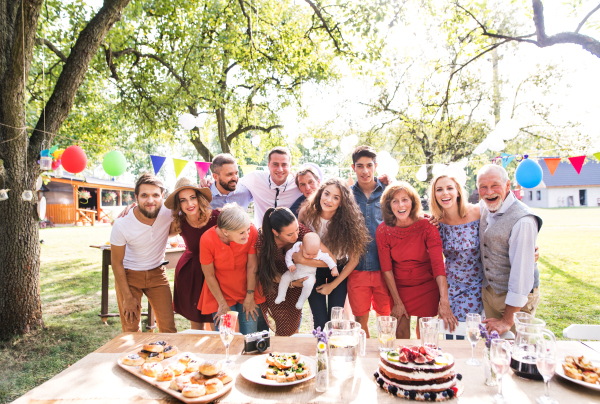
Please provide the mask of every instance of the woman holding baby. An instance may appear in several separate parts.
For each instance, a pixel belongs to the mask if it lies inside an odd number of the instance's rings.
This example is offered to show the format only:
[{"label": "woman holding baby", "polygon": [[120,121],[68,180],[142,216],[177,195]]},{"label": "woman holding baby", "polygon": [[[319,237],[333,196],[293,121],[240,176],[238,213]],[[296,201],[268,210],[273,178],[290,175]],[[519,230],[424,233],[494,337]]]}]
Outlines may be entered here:
[{"label": "woman holding baby", "polygon": [[[316,282],[312,292],[308,299],[314,319],[314,328],[319,327],[323,330],[325,323],[331,319],[331,308],[336,306],[343,307],[346,299],[347,291],[347,278],[357,265],[370,240],[363,216],[346,181],[338,178],[332,178],[322,183],[320,187],[301,207],[299,215],[299,220],[319,235],[322,243],[329,251],[331,256],[337,260],[338,268],[333,270],[321,264],[316,272]],[[296,264],[304,262],[304,258],[300,256]]]}]

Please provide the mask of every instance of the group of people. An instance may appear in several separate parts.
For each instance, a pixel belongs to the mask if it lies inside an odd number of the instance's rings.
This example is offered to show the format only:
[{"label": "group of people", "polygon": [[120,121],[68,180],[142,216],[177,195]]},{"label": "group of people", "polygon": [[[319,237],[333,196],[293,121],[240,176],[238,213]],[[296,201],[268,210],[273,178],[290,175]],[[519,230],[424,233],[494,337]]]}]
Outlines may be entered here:
[{"label": "group of people", "polygon": [[[213,181],[201,180],[200,185],[182,177],[163,204],[165,186],[152,174],[142,174],[135,186],[136,203],[114,222],[111,238],[112,264],[123,331],[140,331],[141,299],[145,293],[153,307],[160,332],[176,332],[173,311],[190,320],[192,329],[218,329],[220,315],[232,310],[239,313],[239,331],[244,334],[270,329],[284,337],[298,332],[302,318],[302,305],[308,300],[316,329],[331,319],[331,309],[348,301],[353,314],[368,334],[369,313],[373,308],[378,315],[398,318],[397,338],[410,338],[410,317],[439,316],[451,332],[470,313],[485,313],[487,328],[502,333],[514,328],[512,313],[522,311],[534,314],[539,301],[539,276],[536,264],[536,238],[543,221],[511,193],[509,176],[500,165],[487,165],[478,170],[477,181],[481,202],[476,205],[469,204],[464,189],[455,178],[443,174],[433,179],[430,189],[431,217],[423,215],[419,194],[409,183],[376,177],[377,153],[370,146],[359,146],[352,152],[352,168],[358,181],[351,185],[339,178],[323,179],[318,166],[305,164],[295,175],[291,173],[291,155],[286,148],[276,147],[267,154],[268,171],[254,171],[240,178],[235,158],[227,153],[216,156],[211,165]],[[168,238],[179,233],[187,246],[176,267],[173,297],[162,262]],[[254,221],[246,214],[249,203],[254,202]]]}]

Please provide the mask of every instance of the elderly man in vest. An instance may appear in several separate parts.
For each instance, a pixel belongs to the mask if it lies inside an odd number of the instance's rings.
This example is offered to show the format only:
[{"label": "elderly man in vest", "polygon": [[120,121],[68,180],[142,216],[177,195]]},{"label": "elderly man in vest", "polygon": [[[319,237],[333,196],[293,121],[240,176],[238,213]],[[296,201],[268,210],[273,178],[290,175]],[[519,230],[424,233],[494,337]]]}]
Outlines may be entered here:
[{"label": "elderly man in vest", "polygon": [[539,302],[539,274],[535,260],[535,248],[537,235],[542,225],[542,219],[536,215],[510,191],[510,182],[506,170],[499,165],[489,164],[480,169],[477,176],[477,184],[482,201],[481,206],[481,215],[479,232],[482,264],[484,268],[483,291],[482,296],[486,318],[485,323],[489,331],[496,330],[500,334],[510,330],[514,331],[513,313],[521,311],[534,315]]}]

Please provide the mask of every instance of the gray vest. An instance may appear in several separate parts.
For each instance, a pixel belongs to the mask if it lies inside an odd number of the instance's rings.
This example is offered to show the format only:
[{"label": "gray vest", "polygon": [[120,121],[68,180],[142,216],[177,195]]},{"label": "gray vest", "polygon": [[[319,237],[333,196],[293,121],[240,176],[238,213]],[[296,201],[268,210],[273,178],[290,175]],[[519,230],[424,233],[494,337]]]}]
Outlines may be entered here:
[{"label": "gray vest", "polygon": [[[532,216],[537,220],[538,226],[538,233],[542,226],[542,219],[536,215],[523,203],[516,200],[502,216],[498,218],[494,224],[487,230],[487,220],[489,211],[486,208],[480,220],[479,230],[481,257],[484,269],[484,274],[489,284],[497,294],[508,292],[508,285],[511,268],[509,257],[509,241],[513,227],[518,220],[526,216]],[[539,273],[536,262],[534,265],[534,288],[539,287]]]}]

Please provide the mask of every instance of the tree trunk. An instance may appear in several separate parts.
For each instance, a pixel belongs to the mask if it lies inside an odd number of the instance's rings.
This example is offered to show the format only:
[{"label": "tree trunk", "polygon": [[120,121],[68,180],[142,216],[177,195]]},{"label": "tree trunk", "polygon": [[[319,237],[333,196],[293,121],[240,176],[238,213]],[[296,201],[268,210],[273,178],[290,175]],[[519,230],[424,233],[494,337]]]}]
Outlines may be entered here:
[{"label": "tree trunk", "polygon": [[225,116],[225,107],[221,107],[216,110],[217,121],[218,127],[218,132],[219,142],[221,147],[222,153],[230,153],[230,148],[227,142],[227,126]]},{"label": "tree trunk", "polygon": [[[7,339],[14,335],[24,333],[43,324],[39,277],[40,263],[39,228],[34,186],[39,170],[37,162],[44,139],[50,143],[69,113],[77,90],[83,79],[92,58],[112,26],[130,0],[106,0],[103,6],[81,32],[71,51],[51,96],[45,106],[45,126],[40,118],[30,138],[24,129],[26,125],[24,80],[29,74],[42,0],[26,0],[20,1],[0,0],[0,95],[0,123],[7,126],[0,126],[0,158],[4,166],[2,179],[5,188],[9,189],[9,199],[0,203],[0,339]],[[24,190],[32,190],[35,199],[31,202],[22,201],[21,195]],[[49,133],[43,133],[42,127]]]},{"label": "tree trunk", "polygon": [[202,157],[205,161],[209,162],[212,161],[213,156],[209,149],[204,145],[200,138],[199,129],[197,129],[197,128],[193,130],[197,132],[195,137],[191,137],[190,140],[198,152]]}]

